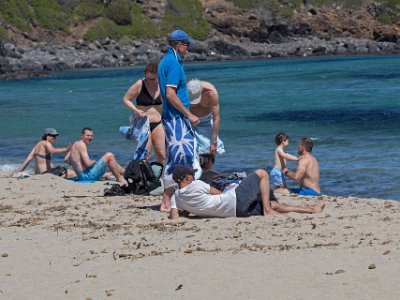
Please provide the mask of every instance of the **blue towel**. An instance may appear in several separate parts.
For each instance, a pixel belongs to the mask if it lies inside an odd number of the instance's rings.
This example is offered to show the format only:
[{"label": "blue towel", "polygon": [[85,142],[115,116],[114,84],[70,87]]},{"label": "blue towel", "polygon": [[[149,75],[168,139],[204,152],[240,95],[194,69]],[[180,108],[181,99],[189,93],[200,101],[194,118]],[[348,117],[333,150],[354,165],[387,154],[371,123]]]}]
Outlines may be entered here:
[{"label": "blue towel", "polygon": [[79,183],[93,183],[97,181],[93,180],[79,180],[78,177],[74,177],[72,178],[67,178],[68,180]]},{"label": "blue towel", "polygon": [[[200,123],[193,127],[194,131],[194,135],[196,140],[197,145],[197,149],[196,149],[198,154],[206,154],[210,153],[210,142],[211,144],[210,138],[212,137],[213,129],[213,123],[212,114],[204,116],[200,118]],[[217,154],[223,154],[225,151],[223,142],[217,137]]]},{"label": "blue towel", "polygon": [[137,147],[132,160],[139,160],[146,159],[148,154],[147,144],[149,139],[150,127],[149,122],[147,116],[142,117],[135,115],[131,115],[129,119],[130,121],[130,126],[121,126],[119,129],[120,134],[126,138],[132,141],[137,142]]}]

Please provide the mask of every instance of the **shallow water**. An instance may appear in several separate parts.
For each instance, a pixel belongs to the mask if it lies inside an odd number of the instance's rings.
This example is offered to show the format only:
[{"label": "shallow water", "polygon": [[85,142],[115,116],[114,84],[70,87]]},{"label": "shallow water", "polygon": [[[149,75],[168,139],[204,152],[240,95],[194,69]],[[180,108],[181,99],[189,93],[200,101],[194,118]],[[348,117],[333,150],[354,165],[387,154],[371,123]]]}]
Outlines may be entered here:
[{"label": "shallow water", "polygon": [[[400,84],[400,56],[370,57],[310,58],[186,64],[185,69],[189,78],[198,78],[212,82],[219,89],[221,105],[221,126],[220,135],[225,143],[226,153],[217,158],[216,169],[226,172],[246,170],[250,171],[258,167],[271,168],[273,163],[274,137],[277,132],[283,131],[290,135],[291,144],[286,151],[296,155],[298,138],[308,135],[315,140],[314,153],[319,160],[321,171],[321,189],[324,194],[335,195],[384,198],[400,200],[398,168],[399,164],[400,110],[399,106]],[[52,74],[50,77],[0,82],[0,169],[14,171],[23,160],[46,127],[55,127],[61,134],[55,145],[62,146],[79,138],[81,128],[88,126],[94,128],[95,138],[90,148],[91,155],[96,159],[106,151],[112,151],[123,164],[128,163],[136,146],[122,138],[118,132],[118,127],[128,123],[129,112],[122,104],[122,96],[131,84],[143,75],[143,67],[114,69],[84,70]],[[62,162],[62,156],[57,156],[56,161]],[[289,163],[289,168],[295,168],[295,164]],[[297,185],[289,181],[290,186]]]}]

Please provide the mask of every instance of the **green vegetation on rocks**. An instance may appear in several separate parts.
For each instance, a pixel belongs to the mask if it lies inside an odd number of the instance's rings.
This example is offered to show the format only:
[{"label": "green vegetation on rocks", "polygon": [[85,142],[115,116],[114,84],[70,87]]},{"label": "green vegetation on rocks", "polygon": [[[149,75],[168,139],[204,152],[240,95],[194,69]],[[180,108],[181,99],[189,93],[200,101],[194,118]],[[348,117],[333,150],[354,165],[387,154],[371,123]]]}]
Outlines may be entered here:
[{"label": "green vegetation on rocks", "polygon": [[209,33],[210,29],[209,25],[203,18],[202,14],[203,10],[200,1],[196,0],[169,0],[166,9],[163,20],[161,25],[163,29],[163,33],[171,32],[174,29],[178,28],[182,29],[186,31],[192,36],[196,39],[201,40],[206,39]]},{"label": "green vegetation on rocks", "polygon": [[13,25],[19,29],[23,31],[29,31],[29,25],[33,22],[34,18],[33,8],[28,4],[27,0],[0,0],[0,13],[3,17],[6,22]]},{"label": "green vegetation on rocks", "polygon": [[132,22],[131,9],[131,5],[132,1],[128,0],[113,0],[107,9],[107,17],[113,21],[118,25],[130,25]]},{"label": "green vegetation on rocks", "polygon": [[103,15],[104,13],[105,8],[103,4],[100,3],[102,2],[90,0],[81,0],[77,6],[76,7],[76,12],[83,20],[87,20],[94,19]]},{"label": "green vegetation on rocks", "polygon": [[[197,40],[205,40],[210,33],[210,25],[204,20],[202,4],[200,0],[166,0],[165,11],[159,11],[157,19],[150,19],[143,9],[142,1],[130,0],[0,0],[0,17],[2,21],[28,33],[34,28],[39,29],[60,30],[68,32],[74,27],[80,25],[89,27],[84,37],[93,41],[107,37],[115,39],[120,39],[126,37],[125,41],[137,38],[150,38],[164,36],[173,29],[180,28],[186,31]],[[400,0],[382,0],[368,3],[362,0],[233,0],[229,0],[239,7],[253,10],[256,15],[263,16],[265,20],[270,20],[274,16],[290,17],[296,11],[307,5],[318,7],[325,6],[347,9],[357,9],[363,6],[369,5],[373,6],[374,17],[384,24],[394,24],[400,22]],[[10,32],[1,27],[0,38],[6,38]]]},{"label": "green vegetation on rocks", "polygon": [[32,0],[31,3],[37,23],[38,26],[53,30],[59,30],[68,31],[68,25],[72,22],[73,18],[73,14],[71,10],[65,7],[60,6],[56,0]]}]

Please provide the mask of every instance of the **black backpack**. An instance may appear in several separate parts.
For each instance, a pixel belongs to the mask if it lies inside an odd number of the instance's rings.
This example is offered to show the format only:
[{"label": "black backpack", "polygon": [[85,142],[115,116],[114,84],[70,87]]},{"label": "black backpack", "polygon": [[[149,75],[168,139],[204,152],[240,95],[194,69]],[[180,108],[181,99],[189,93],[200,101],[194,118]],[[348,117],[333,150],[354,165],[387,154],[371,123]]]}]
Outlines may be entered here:
[{"label": "black backpack", "polygon": [[[125,170],[124,177],[128,183],[128,193],[139,195],[149,195],[150,191],[151,191],[161,186],[161,182],[160,179],[162,175],[163,167],[161,163],[155,162],[150,163],[146,160],[132,160],[128,165]],[[157,170],[157,173],[154,171]]]}]

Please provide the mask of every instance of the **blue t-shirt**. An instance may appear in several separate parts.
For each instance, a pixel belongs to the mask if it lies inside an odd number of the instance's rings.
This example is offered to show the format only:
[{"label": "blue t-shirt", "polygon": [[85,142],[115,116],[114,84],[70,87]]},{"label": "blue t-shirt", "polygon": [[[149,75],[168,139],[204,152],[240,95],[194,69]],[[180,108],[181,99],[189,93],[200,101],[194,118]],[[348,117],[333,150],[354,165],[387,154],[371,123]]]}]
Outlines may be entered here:
[{"label": "blue t-shirt", "polygon": [[160,91],[162,96],[163,101],[162,118],[167,120],[176,117],[185,117],[182,113],[175,108],[167,99],[166,94],[166,90],[167,86],[170,86],[176,88],[176,92],[183,105],[189,110],[190,104],[190,99],[188,94],[185,71],[184,71],[182,63],[182,59],[179,55],[173,48],[169,47],[167,52],[159,64],[158,69],[158,78],[160,87]]}]

